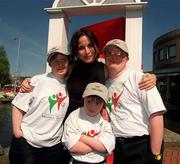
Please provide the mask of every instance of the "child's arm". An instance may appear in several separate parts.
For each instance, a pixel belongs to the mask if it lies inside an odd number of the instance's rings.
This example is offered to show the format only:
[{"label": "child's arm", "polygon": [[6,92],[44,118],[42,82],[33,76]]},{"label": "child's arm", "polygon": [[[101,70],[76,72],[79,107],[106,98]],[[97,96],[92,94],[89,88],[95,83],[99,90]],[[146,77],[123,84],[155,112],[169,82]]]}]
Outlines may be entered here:
[{"label": "child's arm", "polygon": [[12,119],[13,133],[16,138],[22,137],[23,135],[21,128],[21,124],[24,113],[23,111],[19,109],[15,106],[13,106],[12,113]]},{"label": "child's arm", "polygon": [[79,141],[80,141],[89,146],[95,151],[103,153],[107,152],[106,148],[105,147],[102,142],[97,139],[99,138],[90,137],[82,134]]},{"label": "child's arm", "polygon": [[[151,73],[144,73],[144,74],[140,82],[139,83],[139,89],[142,90],[149,90],[153,88],[155,85],[156,87],[156,84],[157,78],[155,74]],[[104,68],[105,75],[106,81],[108,78],[108,73],[106,65]]]},{"label": "child's arm", "polygon": [[93,150],[91,147],[84,143],[80,141],[79,141],[69,149],[70,152],[75,153],[82,154],[86,154],[92,152]]},{"label": "child's arm", "polygon": [[161,148],[164,134],[164,128],[163,117],[162,112],[158,112],[153,114],[152,114],[150,118],[150,133],[151,149],[153,154],[161,153],[160,152]]},{"label": "child's arm", "polygon": [[157,79],[155,74],[145,73],[143,76],[142,80],[139,82],[139,89],[141,90],[145,90],[143,89],[147,90],[149,90],[152,89],[155,85],[156,87],[156,83]]},{"label": "child's arm", "polygon": [[80,141],[80,137],[82,132],[79,130],[77,122],[77,116],[76,114],[77,110],[76,110],[69,115],[64,124],[64,129],[62,138],[62,142],[70,152],[78,154],[86,154],[91,152],[94,150],[91,147],[84,143]]}]

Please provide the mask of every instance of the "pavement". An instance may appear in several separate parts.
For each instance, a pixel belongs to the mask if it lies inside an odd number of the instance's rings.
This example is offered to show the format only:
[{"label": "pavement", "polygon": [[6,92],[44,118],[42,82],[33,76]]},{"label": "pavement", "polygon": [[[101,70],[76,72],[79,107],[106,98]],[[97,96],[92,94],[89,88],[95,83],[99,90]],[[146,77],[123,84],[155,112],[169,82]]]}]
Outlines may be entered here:
[{"label": "pavement", "polygon": [[4,149],[0,148],[0,164],[9,164],[8,156],[9,148],[2,148]]},{"label": "pavement", "polygon": [[[165,128],[164,145],[163,162],[163,164],[180,164],[180,135],[169,130]],[[0,147],[0,164],[9,164],[8,157],[9,148],[5,148],[1,149]],[[112,162],[110,161],[106,164],[111,164]]]},{"label": "pavement", "polygon": [[167,129],[165,129],[164,144],[164,149],[163,160],[163,164],[180,164],[180,135],[171,131]]}]

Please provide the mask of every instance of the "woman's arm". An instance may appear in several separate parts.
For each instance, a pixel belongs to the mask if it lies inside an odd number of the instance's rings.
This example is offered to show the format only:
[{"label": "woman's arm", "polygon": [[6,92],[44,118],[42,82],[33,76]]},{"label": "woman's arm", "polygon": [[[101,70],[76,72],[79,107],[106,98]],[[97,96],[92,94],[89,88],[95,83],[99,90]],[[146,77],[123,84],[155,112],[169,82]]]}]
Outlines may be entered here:
[{"label": "woman's arm", "polygon": [[13,106],[12,113],[12,119],[13,133],[16,138],[22,137],[23,135],[21,128],[21,124],[24,113],[24,112],[20,110],[20,109],[15,106]]},{"label": "woman's arm", "polygon": [[141,90],[145,90],[143,89],[148,90],[149,90],[153,88],[153,87],[157,85],[156,84],[157,79],[155,74],[145,73],[143,76],[143,77],[140,83],[139,84],[139,89]]}]

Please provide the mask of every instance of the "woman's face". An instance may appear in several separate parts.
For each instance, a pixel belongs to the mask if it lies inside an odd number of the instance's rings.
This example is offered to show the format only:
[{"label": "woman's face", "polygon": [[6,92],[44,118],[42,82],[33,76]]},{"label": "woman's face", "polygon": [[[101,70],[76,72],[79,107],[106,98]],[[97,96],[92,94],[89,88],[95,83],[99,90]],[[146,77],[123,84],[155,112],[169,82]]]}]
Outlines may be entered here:
[{"label": "woman's face", "polygon": [[96,57],[96,46],[91,43],[88,37],[84,35],[85,36],[81,36],[79,39],[78,48],[78,58],[82,60],[82,61],[86,63],[90,63],[93,62]]}]

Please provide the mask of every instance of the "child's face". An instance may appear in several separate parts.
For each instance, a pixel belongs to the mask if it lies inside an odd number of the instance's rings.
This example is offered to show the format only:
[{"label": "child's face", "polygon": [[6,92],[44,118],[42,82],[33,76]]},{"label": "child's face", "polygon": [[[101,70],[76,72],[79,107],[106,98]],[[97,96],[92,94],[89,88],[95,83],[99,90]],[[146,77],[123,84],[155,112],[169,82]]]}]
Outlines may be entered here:
[{"label": "child's face", "polygon": [[69,61],[67,57],[67,56],[59,54],[51,61],[51,66],[53,74],[58,77],[64,79],[68,71],[69,67]]},{"label": "child's face", "polygon": [[128,60],[128,57],[126,53],[125,53],[121,50],[115,46],[111,45],[113,46],[109,46],[107,50],[105,52],[105,63],[108,69],[115,70],[119,72],[125,67]]},{"label": "child's face", "polygon": [[103,99],[97,96],[88,96],[84,98],[84,109],[87,114],[92,117],[97,115],[98,114],[99,114],[102,109],[104,105],[104,103]]}]

